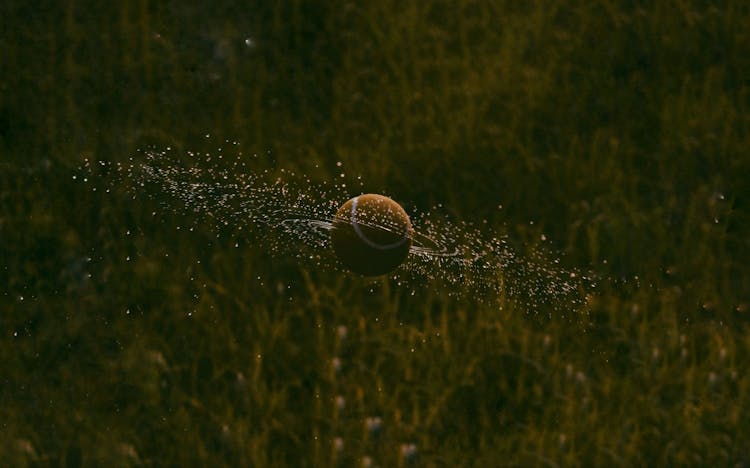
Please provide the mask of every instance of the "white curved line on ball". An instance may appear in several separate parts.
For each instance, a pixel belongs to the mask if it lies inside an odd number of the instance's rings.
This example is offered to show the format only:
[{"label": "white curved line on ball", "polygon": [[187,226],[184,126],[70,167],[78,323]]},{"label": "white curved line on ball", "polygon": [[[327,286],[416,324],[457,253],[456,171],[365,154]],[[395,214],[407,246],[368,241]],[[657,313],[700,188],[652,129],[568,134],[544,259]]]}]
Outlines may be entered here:
[{"label": "white curved line on ball", "polygon": [[374,242],[365,236],[356,220],[356,210],[358,203],[358,197],[355,197],[352,202],[351,215],[351,223],[356,233],[360,238],[363,241],[370,247],[380,250],[389,250],[403,245],[408,239],[409,227],[407,222],[405,233],[401,239],[393,243],[384,245]]}]

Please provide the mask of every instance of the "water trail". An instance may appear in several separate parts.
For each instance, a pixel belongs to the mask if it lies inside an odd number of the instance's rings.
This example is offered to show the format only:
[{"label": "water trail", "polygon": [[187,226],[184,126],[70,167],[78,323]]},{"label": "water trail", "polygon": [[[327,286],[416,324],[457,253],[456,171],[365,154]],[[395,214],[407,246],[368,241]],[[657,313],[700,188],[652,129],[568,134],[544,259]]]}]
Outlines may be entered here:
[{"label": "water trail", "polygon": [[[255,169],[258,155],[244,155],[235,143],[229,143],[229,152],[222,147],[211,153],[187,151],[183,154],[168,147],[162,149],[152,147],[138,151],[127,163],[85,162],[83,169],[92,178],[100,168],[112,175],[112,184],[121,185],[134,200],[145,199],[178,216],[190,219],[190,230],[198,224],[208,224],[218,236],[228,232],[239,233],[263,245],[274,255],[295,258],[306,267],[344,270],[332,253],[329,238],[333,213],[348,199],[361,193],[341,183],[314,183],[307,176],[282,169],[276,171]],[[411,216],[414,229],[413,244],[408,259],[392,275],[399,283],[412,288],[430,287],[445,288],[452,294],[469,294],[475,297],[504,295],[508,298],[522,301],[528,310],[546,306],[558,309],[582,306],[595,283],[591,277],[562,267],[550,253],[538,249],[519,255],[505,236],[493,234],[464,222],[452,219],[441,213],[440,206]]]}]

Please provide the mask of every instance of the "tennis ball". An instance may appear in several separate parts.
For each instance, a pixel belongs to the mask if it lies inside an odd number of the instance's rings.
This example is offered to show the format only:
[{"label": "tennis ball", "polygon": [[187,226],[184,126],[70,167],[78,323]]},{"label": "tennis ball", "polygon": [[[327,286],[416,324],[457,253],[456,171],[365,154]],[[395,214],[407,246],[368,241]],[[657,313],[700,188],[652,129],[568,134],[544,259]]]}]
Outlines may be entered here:
[{"label": "tennis ball", "polygon": [[331,230],[331,239],[335,253],[342,263],[354,272],[367,276],[375,276],[387,273],[399,266],[408,255],[412,240],[412,228],[410,220],[404,209],[395,201],[385,196],[376,194],[364,194],[349,200],[340,207],[334,217]]}]

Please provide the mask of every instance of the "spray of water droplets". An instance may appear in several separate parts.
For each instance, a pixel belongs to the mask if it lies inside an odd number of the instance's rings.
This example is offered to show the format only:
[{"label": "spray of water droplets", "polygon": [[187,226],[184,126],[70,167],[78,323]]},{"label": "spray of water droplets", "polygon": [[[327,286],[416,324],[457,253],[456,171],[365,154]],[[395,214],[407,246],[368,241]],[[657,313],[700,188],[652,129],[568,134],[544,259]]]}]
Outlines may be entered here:
[{"label": "spray of water droplets", "polygon": [[[345,183],[316,183],[306,176],[285,170],[257,170],[257,155],[244,155],[232,142],[232,153],[221,148],[213,152],[178,152],[169,147],[140,149],[127,163],[114,163],[86,161],[82,170],[92,177],[101,172],[109,173],[114,184],[122,185],[133,200],[147,199],[191,224],[191,231],[198,224],[209,227],[219,236],[229,232],[234,236],[242,236],[264,246],[273,255],[296,259],[305,267],[345,270],[334,256],[330,243],[330,231],[334,213],[347,200],[361,193],[348,189]],[[586,297],[595,285],[588,276],[563,268],[545,252],[537,250],[518,255],[505,236],[493,236],[470,224],[454,220],[441,213],[441,206],[427,211],[409,214],[414,228],[413,243],[408,258],[392,277],[400,284],[413,289],[433,286],[451,294],[469,294],[475,297],[501,296],[514,300],[521,300],[530,310],[542,305],[566,309],[583,305]]]}]

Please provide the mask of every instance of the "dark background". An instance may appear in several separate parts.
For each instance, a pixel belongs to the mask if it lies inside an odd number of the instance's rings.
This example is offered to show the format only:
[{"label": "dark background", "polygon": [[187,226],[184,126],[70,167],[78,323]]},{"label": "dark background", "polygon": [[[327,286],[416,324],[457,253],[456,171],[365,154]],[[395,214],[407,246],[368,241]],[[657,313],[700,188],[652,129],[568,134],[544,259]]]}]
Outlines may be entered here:
[{"label": "dark background", "polygon": [[[746,466],[748,459],[749,244],[750,8],[743,2],[513,2],[151,2],[27,2],[7,0],[0,7],[0,457],[12,466],[191,465],[318,466],[366,464],[389,466],[658,464]],[[206,152],[228,139],[262,155],[256,169],[294,170],[320,182],[336,178],[340,161],[348,174],[363,176],[366,191],[383,192],[422,210],[439,203],[455,219],[482,224],[488,236],[505,233],[522,253],[544,235],[567,267],[592,271],[603,280],[585,308],[547,315],[502,298],[479,302],[469,294],[451,298],[429,281],[405,288],[385,278],[375,286],[344,273],[290,260],[271,260],[262,247],[219,236],[207,226],[194,232],[176,231],[186,215],[162,213],[156,198],[136,203],[117,185],[107,194],[108,174],[74,180],[84,160],[123,162],[148,145]]]}]

